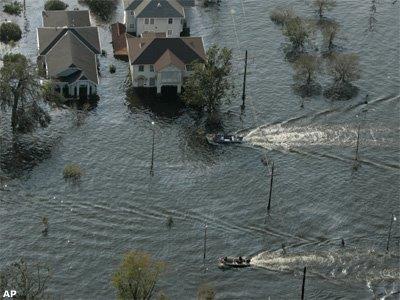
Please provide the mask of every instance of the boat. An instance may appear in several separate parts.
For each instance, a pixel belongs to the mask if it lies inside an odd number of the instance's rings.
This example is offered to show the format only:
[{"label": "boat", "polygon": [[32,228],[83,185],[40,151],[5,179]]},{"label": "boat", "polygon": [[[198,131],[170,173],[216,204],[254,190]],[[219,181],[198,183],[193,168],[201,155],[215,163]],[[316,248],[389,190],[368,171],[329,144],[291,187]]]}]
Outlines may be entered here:
[{"label": "boat", "polygon": [[211,144],[215,145],[224,144],[238,144],[243,143],[243,136],[225,134],[223,133],[218,133],[216,134],[208,134],[206,135],[207,141]]},{"label": "boat", "polygon": [[239,256],[240,257],[223,257],[219,258],[218,267],[222,269],[231,268],[241,268],[250,267],[250,258],[243,257]]}]

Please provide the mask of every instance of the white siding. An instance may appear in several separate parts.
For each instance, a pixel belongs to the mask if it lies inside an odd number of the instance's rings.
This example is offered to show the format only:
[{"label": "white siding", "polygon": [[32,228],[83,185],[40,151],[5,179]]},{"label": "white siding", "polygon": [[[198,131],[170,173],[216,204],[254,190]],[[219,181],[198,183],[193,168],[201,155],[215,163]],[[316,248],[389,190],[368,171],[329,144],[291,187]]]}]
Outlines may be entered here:
[{"label": "white siding", "polygon": [[154,24],[150,24],[151,22],[149,17],[149,21],[147,25],[145,22],[146,18],[138,18],[137,21],[137,31],[136,29],[137,36],[141,35],[142,33],[147,31],[152,32],[157,32],[168,33],[168,30],[172,30],[172,34],[171,37],[179,37],[183,29],[183,18],[172,18],[173,22],[170,25],[168,21],[170,19],[168,18],[155,18],[154,20]]}]

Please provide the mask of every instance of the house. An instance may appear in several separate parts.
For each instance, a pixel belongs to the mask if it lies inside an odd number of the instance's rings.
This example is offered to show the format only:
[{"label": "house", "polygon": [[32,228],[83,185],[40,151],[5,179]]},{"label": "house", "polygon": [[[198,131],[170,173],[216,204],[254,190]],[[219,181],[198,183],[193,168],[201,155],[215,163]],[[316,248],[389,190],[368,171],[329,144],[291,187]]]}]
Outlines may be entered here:
[{"label": "house", "polygon": [[[38,43],[38,65],[40,69],[45,77],[52,80],[55,86],[55,91],[61,93],[68,98],[86,98],[97,94],[97,86],[99,82],[97,55],[101,52],[99,37],[97,27],[92,27],[88,21],[87,17],[90,13],[79,11],[62,11],[62,13],[53,11],[55,12],[43,12],[43,25],[58,25],[42,27],[37,29]],[[55,18],[56,14],[61,18]],[[88,26],[76,26],[78,25],[90,25]]]},{"label": "house", "polygon": [[160,37],[161,34],[146,34],[142,37],[127,37],[128,54],[133,87],[144,87],[155,88],[158,94],[162,93],[163,87],[175,87],[178,94],[181,93],[181,89],[185,78],[191,74],[191,63],[197,61],[204,62],[205,58],[205,53],[202,38],[198,37],[184,37],[174,38]]},{"label": "house", "polygon": [[125,9],[124,14],[124,22],[127,32],[136,36],[141,36],[143,33],[148,32],[165,33],[169,37],[180,37],[186,25],[185,18],[185,13],[184,6],[177,0],[124,0]]}]

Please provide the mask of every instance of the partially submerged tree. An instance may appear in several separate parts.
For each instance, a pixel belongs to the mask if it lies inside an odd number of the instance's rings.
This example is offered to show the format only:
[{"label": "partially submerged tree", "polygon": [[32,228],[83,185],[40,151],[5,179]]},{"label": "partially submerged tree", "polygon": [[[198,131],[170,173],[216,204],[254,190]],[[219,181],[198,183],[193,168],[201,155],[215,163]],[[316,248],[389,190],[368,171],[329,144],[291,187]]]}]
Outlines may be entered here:
[{"label": "partially submerged tree", "polygon": [[198,290],[197,297],[198,300],[214,300],[215,298],[215,291],[211,286],[207,284],[204,284],[200,286]]},{"label": "partially submerged tree", "polygon": [[334,42],[338,35],[340,31],[340,26],[338,23],[334,22],[325,22],[322,27],[322,32],[324,40],[325,43],[328,50],[328,52],[332,52],[332,51],[334,47]]},{"label": "partially submerged tree", "polygon": [[117,291],[118,299],[125,300],[131,299],[132,300],[150,300],[154,293],[157,281],[160,275],[165,269],[165,264],[162,262],[153,260],[150,255],[144,252],[135,251],[131,251],[125,254],[122,262],[118,269],[114,274],[112,278],[112,282]]},{"label": "partially submerged tree", "polygon": [[50,270],[48,266],[40,263],[36,263],[29,265],[22,259],[19,261],[11,264],[0,271],[0,291],[2,296],[5,290],[16,290],[17,292],[16,299],[42,299],[44,298],[50,276]]},{"label": "partially submerged tree", "polygon": [[275,24],[282,25],[286,24],[289,20],[296,17],[296,16],[294,12],[291,8],[287,8],[277,7],[271,12],[270,17],[270,18]]},{"label": "partially submerged tree", "polygon": [[10,3],[4,4],[3,11],[8,14],[14,15],[18,15],[18,17],[21,13],[23,8],[21,3],[17,1],[15,1]]},{"label": "partially submerged tree", "polygon": [[321,88],[320,84],[316,80],[316,75],[320,70],[320,59],[315,55],[307,54],[303,54],[298,57],[294,64],[295,75],[294,73],[295,89],[302,97],[309,96],[320,93]]},{"label": "partially submerged tree", "polygon": [[80,3],[86,4],[89,8],[91,12],[98,16],[101,20],[106,21],[110,20],[110,19],[114,12],[116,8],[116,1],[114,0],[79,0]]},{"label": "partially submerged tree", "polygon": [[328,73],[332,76],[334,81],[332,87],[331,87],[325,91],[325,96],[329,98],[336,99],[346,100],[351,98],[357,94],[358,88],[353,85],[353,81],[358,80],[360,77],[359,58],[357,54],[352,53],[350,54],[337,54],[332,57],[328,64]]},{"label": "partially submerged tree", "polygon": [[0,41],[7,44],[7,43],[19,41],[20,40],[22,36],[22,32],[18,24],[11,22],[5,22],[0,25]]},{"label": "partially submerged tree", "polygon": [[68,6],[67,4],[60,0],[47,0],[44,6],[44,8],[46,11],[61,10],[65,10]]},{"label": "partially submerged tree", "polygon": [[294,18],[290,19],[285,23],[283,30],[283,34],[288,38],[292,45],[292,51],[298,52],[302,52],[307,41],[311,34],[311,25],[306,23],[304,20],[299,17]]},{"label": "partially submerged tree", "polygon": [[41,89],[36,71],[27,58],[21,54],[6,54],[3,58],[4,65],[0,70],[0,107],[3,111],[11,107],[11,125],[13,132],[20,132],[25,133],[34,130],[37,126],[46,127],[50,121],[50,117],[46,111],[38,104],[38,100],[42,99],[41,94]]},{"label": "partially submerged tree", "polygon": [[234,86],[230,76],[232,71],[232,65],[231,61],[232,57],[232,51],[227,48],[220,48],[214,45],[208,49],[205,63],[201,63],[197,62],[192,64],[193,72],[189,77],[185,83],[182,98],[188,105],[192,106],[208,113],[208,120],[210,121],[214,119],[221,104],[230,102]]},{"label": "partially submerged tree", "polygon": [[325,12],[326,11],[328,11],[332,9],[336,6],[336,1],[334,0],[313,0],[313,6],[315,7],[316,11],[321,19],[322,19]]}]

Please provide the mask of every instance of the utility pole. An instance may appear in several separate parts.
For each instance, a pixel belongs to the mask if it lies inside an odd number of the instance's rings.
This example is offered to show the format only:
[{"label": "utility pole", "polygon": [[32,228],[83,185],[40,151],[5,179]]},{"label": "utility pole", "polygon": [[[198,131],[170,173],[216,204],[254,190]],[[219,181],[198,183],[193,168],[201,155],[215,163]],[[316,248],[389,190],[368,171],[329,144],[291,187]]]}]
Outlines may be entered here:
[{"label": "utility pole", "polygon": [[360,134],[360,125],[358,126],[357,135],[356,150],[355,157],[355,161],[357,162],[359,158],[359,153],[358,155],[359,150],[359,146]]},{"label": "utility pole", "polygon": [[247,70],[247,68],[248,52],[246,49],[245,56],[245,67],[244,71],[243,86],[242,97],[242,101],[241,110],[243,111],[245,108],[246,90],[246,86]]},{"label": "utility pole", "polygon": [[387,242],[386,251],[389,252],[389,248],[391,236],[392,227],[393,225],[393,221],[397,220],[396,219],[396,218],[392,213],[391,217],[391,221],[388,234]]},{"label": "utility pole", "polygon": [[303,278],[302,289],[301,300],[304,300],[305,292],[305,287],[306,271],[306,267],[304,267],[303,274]]},{"label": "utility pole", "polygon": [[272,162],[272,167],[271,169],[270,182],[269,197],[267,209],[269,212],[271,207],[272,191],[273,185],[274,169],[274,162]]},{"label": "utility pole", "polygon": [[151,121],[152,127],[152,145],[151,160],[150,175],[153,176],[154,176],[154,156],[155,140],[155,125],[154,120],[152,123]]},{"label": "utility pole", "polygon": [[204,231],[204,243],[203,256],[203,260],[205,264],[206,252],[206,248],[207,232],[207,224],[205,224]]}]

